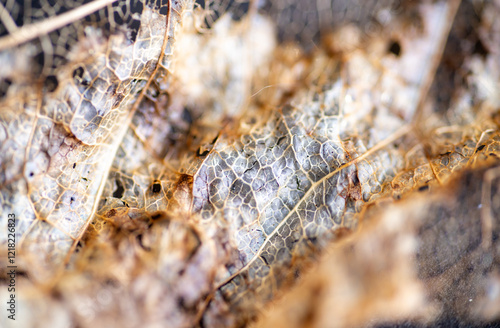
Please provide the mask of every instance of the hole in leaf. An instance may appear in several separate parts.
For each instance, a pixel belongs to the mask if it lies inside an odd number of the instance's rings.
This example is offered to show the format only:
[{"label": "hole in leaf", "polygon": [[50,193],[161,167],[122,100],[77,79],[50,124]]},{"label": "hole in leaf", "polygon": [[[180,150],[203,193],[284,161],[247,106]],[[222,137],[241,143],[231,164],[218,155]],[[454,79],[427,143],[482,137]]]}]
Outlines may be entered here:
[{"label": "hole in leaf", "polygon": [[473,53],[476,54],[477,54],[484,58],[488,53],[488,50],[484,47],[483,43],[479,40],[478,39],[474,46]]},{"label": "hole in leaf", "polygon": [[152,192],[155,193],[155,194],[160,192],[161,190],[161,184],[159,182],[155,182],[152,186]]},{"label": "hole in leaf", "polygon": [[122,184],[120,180],[116,179],[115,182],[117,187],[113,193],[113,197],[116,198],[122,198],[124,193],[124,189]]},{"label": "hole in leaf", "polygon": [[399,42],[395,41],[391,41],[390,46],[389,44],[388,52],[392,53],[393,54],[397,57],[399,57],[401,54],[401,50],[402,50],[400,45]]},{"label": "hole in leaf", "polygon": [[59,84],[57,77],[54,75],[49,75],[45,80],[44,85],[47,91],[48,92],[52,92],[56,90]]}]

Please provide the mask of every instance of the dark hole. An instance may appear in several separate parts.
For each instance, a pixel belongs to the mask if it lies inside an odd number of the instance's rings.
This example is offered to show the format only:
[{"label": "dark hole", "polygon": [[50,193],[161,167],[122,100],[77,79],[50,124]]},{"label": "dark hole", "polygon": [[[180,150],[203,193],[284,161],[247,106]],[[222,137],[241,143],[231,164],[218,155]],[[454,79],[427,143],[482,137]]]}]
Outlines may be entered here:
[{"label": "dark hole", "polygon": [[477,152],[483,150],[485,147],[485,145],[482,145],[478,147],[475,152]]},{"label": "dark hole", "polygon": [[206,150],[201,153],[201,149],[199,148],[198,147],[197,153],[196,153],[198,157],[203,157],[209,154],[210,151],[208,150]]},{"label": "dark hole", "polygon": [[12,84],[12,80],[7,78],[3,80],[0,80],[0,99],[4,97],[5,97],[9,88]]},{"label": "dark hole", "polygon": [[73,71],[72,75],[74,80],[76,84],[80,84],[84,86],[88,86],[90,84],[89,81],[88,81],[83,78],[84,72],[85,72],[83,67],[80,66]]},{"label": "dark hole", "polygon": [[123,17],[121,13],[118,11],[114,11],[113,14],[113,19],[115,24],[118,25],[122,25],[126,22],[125,17]]},{"label": "dark hole", "polygon": [[474,46],[473,53],[481,55],[483,58],[488,54],[488,50],[484,47],[483,43],[479,40],[478,39]]},{"label": "dark hole", "polygon": [[73,169],[75,169],[76,165],[76,163],[73,164]]},{"label": "dark hole", "polygon": [[136,41],[138,32],[140,27],[140,21],[138,20],[131,20],[133,21],[129,24],[130,26],[130,40],[133,44]]},{"label": "dark hole", "polygon": [[115,182],[117,187],[115,191],[114,191],[112,196],[115,198],[120,198],[122,197],[124,193],[124,189],[122,184],[120,180],[116,179]]},{"label": "dark hole", "polygon": [[52,75],[51,75],[47,77],[44,83],[44,85],[46,89],[48,92],[52,92],[56,90],[58,86],[58,80],[56,76]]},{"label": "dark hole", "polygon": [[77,68],[73,71],[72,76],[75,79],[80,80],[83,76],[84,71],[83,66],[82,68],[81,66]]},{"label": "dark hole", "polygon": [[75,198],[74,200],[74,197],[71,197],[70,200],[71,203],[74,202]]},{"label": "dark hole", "polygon": [[[144,7],[143,2],[141,1],[129,1],[128,3],[130,10],[130,14],[142,14]],[[118,3],[117,5],[119,5]]]},{"label": "dark hole", "polygon": [[401,48],[400,44],[396,41],[392,41],[388,49],[388,51],[398,57],[400,56],[401,52]]},{"label": "dark hole", "polygon": [[30,177],[33,177],[34,175],[33,171],[32,173],[31,171],[29,174]]},{"label": "dark hole", "polygon": [[429,189],[429,186],[427,185],[425,185],[420,187],[419,186],[418,191],[424,191]]},{"label": "dark hole", "polygon": [[168,6],[164,6],[160,8],[159,13],[162,15],[167,15],[168,11]]},{"label": "dark hole", "polygon": [[152,192],[155,193],[159,193],[161,190],[161,184],[157,183],[154,183],[152,186]]},{"label": "dark hole", "polygon": [[79,252],[81,248],[82,249],[83,248],[83,244],[79,241],[76,246],[75,248],[75,252]]}]

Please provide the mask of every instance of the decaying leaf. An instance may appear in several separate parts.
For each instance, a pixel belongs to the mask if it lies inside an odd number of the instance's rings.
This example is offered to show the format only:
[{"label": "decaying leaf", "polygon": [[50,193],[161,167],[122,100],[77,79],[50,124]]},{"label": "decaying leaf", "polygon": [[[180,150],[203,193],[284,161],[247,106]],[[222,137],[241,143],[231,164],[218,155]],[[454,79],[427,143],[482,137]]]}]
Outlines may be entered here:
[{"label": "decaying leaf", "polygon": [[[491,323],[500,320],[499,223],[500,96],[500,26],[495,20],[500,4],[487,1],[370,1],[365,5],[344,1],[246,1],[117,1],[95,0],[63,4],[6,2],[0,8],[0,59],[7,64],[0,68],[1,211],[2,278],[7,277],[7,214],[16,215],[17,310],[16,327],[121,327],[260,326],[333,327],[374,326],[401,323],[415,325]],[[0,295],[7,298],[7,280],[3,280]],[[1,324],[13,325],[4,315]]]}]

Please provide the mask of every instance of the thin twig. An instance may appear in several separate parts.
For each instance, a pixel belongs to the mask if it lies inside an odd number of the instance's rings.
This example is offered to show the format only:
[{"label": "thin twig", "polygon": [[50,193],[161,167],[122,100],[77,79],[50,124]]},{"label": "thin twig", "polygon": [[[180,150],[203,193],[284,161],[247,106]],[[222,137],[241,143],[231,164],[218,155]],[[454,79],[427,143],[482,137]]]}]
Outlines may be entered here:
[{"label": "thin twig", "polygon": [[54,17],[28,25],[23,26],[17,29],[12,33],[4,37],[0,38],[0,51],[17,46],[49,33],[91,14],[117,1],[118,0],[96,0],[92,2],[78,7],[70,11]]}]

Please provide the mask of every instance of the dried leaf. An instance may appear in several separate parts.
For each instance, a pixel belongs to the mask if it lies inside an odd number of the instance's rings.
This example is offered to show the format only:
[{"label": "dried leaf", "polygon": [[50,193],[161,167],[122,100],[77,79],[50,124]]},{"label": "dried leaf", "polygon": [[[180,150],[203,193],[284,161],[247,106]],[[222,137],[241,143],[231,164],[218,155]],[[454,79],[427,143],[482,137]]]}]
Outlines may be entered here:
[{"label": "dried leaf", "polygon": [[[497,3],[446,1],[370,1],[365,5],[337,0],[316,3],[275,1],[271,2],[113,1],[98,0],[56,5],[28,3],[8,2],[0,9],[0,56],[8,65],[0,69],[1,175],[2,223],[10,212],[15,214],[19,272],[19,312],[29,309],[16,323],[30,327],[242,326],[259,317],[258,326],[366,326],[409,321],[413,323],[493,321],[499,318],[498,272],[500,120],[498,27],[492,13],[500,13]],[[8,244],[4,232],[0,244]],[[303,276],[290,293],[286,291]],[[3,269],[8,256],[1,257]]]}]

